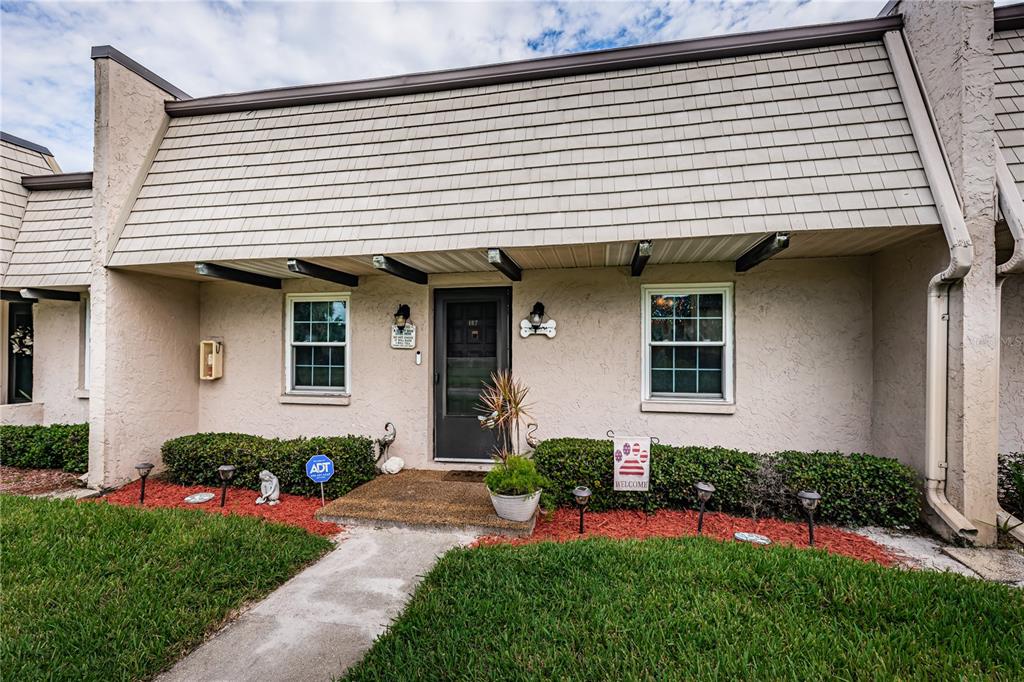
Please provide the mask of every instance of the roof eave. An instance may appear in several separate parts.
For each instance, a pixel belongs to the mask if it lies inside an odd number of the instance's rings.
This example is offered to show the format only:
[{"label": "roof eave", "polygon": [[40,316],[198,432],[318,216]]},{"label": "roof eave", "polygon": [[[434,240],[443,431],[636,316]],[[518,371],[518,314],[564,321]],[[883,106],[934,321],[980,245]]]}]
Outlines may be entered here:
[{"label": "roof eave", "polygon": [[52,152],[47,148],[43,146],[5,132],[0,132],[0,140],[46,156],[53,156]]},{"label": "roof eave", "polygon": [[27,189],[35,191],[46,190],[92,189],[93,172],[79,172],[75,173],[69,173],[33,176],[23,176],[20,183]]},{"label": "roof eave", "polygon": [[286,107],[456,89],[646,67],[676,63],[878,40],[887,32],[902,29],[902,16],[895,15],[877,18],[694,39],[557,56],[480,66],[353,81],[229,94],[165,103],[165,109],[171,117],[189,116]]},{"label": "roof eave", "polygon": [[1024,28],[1024,3],[1016,4],[998,7],[994,8],[994,31],[1000,31]]}]

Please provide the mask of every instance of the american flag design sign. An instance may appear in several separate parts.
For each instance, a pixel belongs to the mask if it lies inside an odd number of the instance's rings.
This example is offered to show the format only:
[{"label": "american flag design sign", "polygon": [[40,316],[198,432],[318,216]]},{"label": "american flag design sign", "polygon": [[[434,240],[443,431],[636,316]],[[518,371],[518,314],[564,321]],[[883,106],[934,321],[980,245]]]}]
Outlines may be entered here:
[{"label": "american flag design sign", "polygon": [[651,441],[650,437],[617,437],[613,439],[614,461],[614,483],[613,490],[618,491],[645,491],[649,490],[650,454]]}]

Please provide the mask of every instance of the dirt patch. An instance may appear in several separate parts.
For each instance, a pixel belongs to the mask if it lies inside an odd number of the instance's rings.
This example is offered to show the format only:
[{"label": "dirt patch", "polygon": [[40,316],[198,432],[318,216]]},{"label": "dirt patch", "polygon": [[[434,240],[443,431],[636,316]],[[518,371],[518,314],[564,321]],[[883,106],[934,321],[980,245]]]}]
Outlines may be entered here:
[{"label": "dirt patch", "polygon": [[[229,488],[224,509],[220,507],[220,489],[200,486],[181,486],[157,480],[149,480],[146,486],[145,507],[185,508],[226,515],[233,514],[259,517],[271,521],[300,527],[319,535],[332,536],[345,529],[337,524],[318,520],[313,516],[320,508],[320,498],[280,493],[280,504],[274,506],[254,504],[259,495],[258,491],[236,488]],[[135,481],[97,500],[124,506],[139,506],[140,482]],[[203,492],[215,493],[214,499],[198,504],[190,504],[183,501],[186,496]]]},{"label": "dirt patch", "polygon": [[[568,541],[597,536],[619,539],[641,539],[653,537],[675,537],[696,535],[698,515],[697,511],[677,511],[663,510],[651,515],[638,511],[613,511],[586,513],[585,534],[580,536],[578,511],[570,509],[560,509],[550,514],[540,516],[532,536],[511,539],[499,536],[487,536],[478,539],[477,543],[482,545],[503,543],[520,544],[544,541]],[[733,534],[737,532],[757,533],[768,537],[775,543],[801,547],[808,547],[807,524],[768,519],[758,520],[709,511],[704,518],[703,532],[707,536],[722,540],[734,540]],[[882,546],[860,535],[828,526],[815,526],[815,547],[834,553],[887,566],[897,565],[899,561]]]},{"label": "dirt patch", "polygon": [[79,474],[71,473],[56,469],[25,469],[0,465],[0,493],[27,495],[42,494],[76,488]]}]

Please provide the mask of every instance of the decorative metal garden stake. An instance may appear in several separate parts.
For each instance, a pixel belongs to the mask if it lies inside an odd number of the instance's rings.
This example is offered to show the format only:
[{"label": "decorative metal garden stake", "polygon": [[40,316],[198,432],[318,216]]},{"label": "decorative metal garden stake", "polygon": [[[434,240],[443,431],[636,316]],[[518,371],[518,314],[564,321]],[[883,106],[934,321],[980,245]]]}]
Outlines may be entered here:
[{"label": "decorative metal garden stake", "polygon": [[821,497],[819,493],[815,491],[804,491],[798,492],[797,496],[808,518],[809,545],[814,547],[814,523],[813,514],[820,501]]},{"label": "decorative metal garden stake", "polygon": [[152,463],[145,462],[134,465],[139,474],[141,482],[140,495],[139,501],[140,505],[144,505],[146,480],[148,476],[154,467]]},{"label": "decorative metal garden stake", "polygon": [[700,504],[697,528],[697,536],[702,535],[703,522],[706,503],[710,500],[715,491],[715,487],[711,483],[697,482],[694,487]]},{"label": "decorative metal garden stake", "polygon": [[226,493],[229,481],[233,478],[236,470],[236,467],[232,465],[223,465],[218,468],[218,470],[222,483],[222,489],[220,507],[224,508],[226,499]]},{"label": "decorative metal garden stake", "polygon": [[584,515],[585,509],[589,502],[591,495],[590,489],[584,486],[578,486],[573,491],[574,501],[579,509],[579,534],[584,534]]}]

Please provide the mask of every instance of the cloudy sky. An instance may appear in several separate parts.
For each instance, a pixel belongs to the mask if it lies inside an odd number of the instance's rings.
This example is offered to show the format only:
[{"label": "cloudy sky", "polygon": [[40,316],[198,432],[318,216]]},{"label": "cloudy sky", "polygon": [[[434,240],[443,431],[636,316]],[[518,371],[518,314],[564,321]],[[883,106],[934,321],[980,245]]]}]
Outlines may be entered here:
[{"label": "cloudy sky", "polygon": [[51,148],[65,172],[91,168],[93,77],[90,46],[110,44],[192,95],[198,96],[299,84],[336,81],[504,61],[628,45],[876,16],[885,0],[794,0],[602,2],[321,2],[20,2],[0,0],[0,128]]}]

